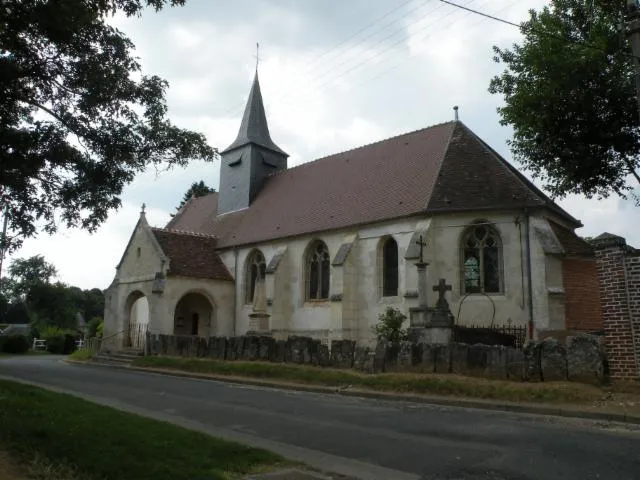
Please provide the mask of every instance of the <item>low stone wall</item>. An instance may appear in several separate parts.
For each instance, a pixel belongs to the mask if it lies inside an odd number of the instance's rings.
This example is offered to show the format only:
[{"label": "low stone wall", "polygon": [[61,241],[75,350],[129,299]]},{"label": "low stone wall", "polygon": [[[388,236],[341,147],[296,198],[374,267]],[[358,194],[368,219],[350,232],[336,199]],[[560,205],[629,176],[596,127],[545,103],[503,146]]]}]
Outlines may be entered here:
[{"label": "low stone wall", "polygon": [[566,346],[553,339],[528,343],[523,350],[500,346],[474,345],[455,343],[448,345],[433,345],[404,342],[397,345],[379,341],[375,348],[360,346],[349,340],[335,340],[331,342],[331,348],[312,338],[292,335],[286,340],[276,340],[269,336],[215,337],[207,338],[187,336],[148,334],[148,354],[157,355],[207,358],[223,360],[240,360],[288,363],[357,370],[367,373],[402,372],[444,373],[519,381],[542,381],[569,380],[590,383],[602,383],[608,380],[608,369],[605,351],[598,337],[583,335],[569,338]]}]

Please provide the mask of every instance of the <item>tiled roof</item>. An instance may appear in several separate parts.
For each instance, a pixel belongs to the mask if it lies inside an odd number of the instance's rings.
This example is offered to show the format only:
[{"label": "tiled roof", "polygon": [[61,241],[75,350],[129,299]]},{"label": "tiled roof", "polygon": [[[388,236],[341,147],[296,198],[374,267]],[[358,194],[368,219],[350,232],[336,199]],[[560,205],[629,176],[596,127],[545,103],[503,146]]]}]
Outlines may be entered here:
[{"label": "tiled roof", "polygon": [[565,254],[574,255],[583,255],[590,256],[594,255],[594,249],[589,243],[577,235],[575,232],[552,221],[549,221],[549,224],[559,242],[561,244]]},{"label": "tiled roof", "polygon": [[460,122],[449,122],[388,139],[301,165],[270,176],[250,207],[240,211],[216,216],[217,193],[191,200],[169,223],[168,227],[214,234],[218,238],[218,248],[255,243],[286,237],[343,228],[421,214],[488,209],[502,209],[532,207],[550,208],[578,227],[579,222],[563,211]]},{"label": "tiled roof", "polygon": [[215,250],[217,241],[213,236],[190,232],[182,232],[173,230],[152,228],[153,233],[165,255],[170,259],[169,275],[222,280],[234,280]]}]

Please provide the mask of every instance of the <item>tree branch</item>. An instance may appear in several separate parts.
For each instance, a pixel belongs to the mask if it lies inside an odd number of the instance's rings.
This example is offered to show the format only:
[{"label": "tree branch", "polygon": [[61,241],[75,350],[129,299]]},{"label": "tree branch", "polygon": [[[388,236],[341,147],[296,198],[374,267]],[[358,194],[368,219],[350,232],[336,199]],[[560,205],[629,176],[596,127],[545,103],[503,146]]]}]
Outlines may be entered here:
[{"label": "tree branch", "polygon": [[628,159],[624,159],[625,164],[628,166],[630,172],[635,178],[638,182],[640,185],[640,175],[635,169],[635,167],[632,162]]},{"label": "tree branch", "polygon": [[86,154],[90,156],[90,152],[88,148],[84,144],[82,140],[83,136],[73,127],[68,124],[65,120],[53,111],[47,107],[46,107],[36,102],[22,99],[23,102],[33,106],[42,110],[60,122],[65,127],[75,135],[77,140],[80,145],[85,151]]}]

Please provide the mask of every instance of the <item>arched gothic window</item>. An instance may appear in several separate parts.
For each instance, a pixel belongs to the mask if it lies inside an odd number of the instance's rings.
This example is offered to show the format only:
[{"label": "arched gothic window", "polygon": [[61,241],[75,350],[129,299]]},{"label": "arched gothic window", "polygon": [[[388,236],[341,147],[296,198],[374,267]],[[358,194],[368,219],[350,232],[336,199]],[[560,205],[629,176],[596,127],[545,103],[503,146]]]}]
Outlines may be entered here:
[{"label": "arched gothic window", "polygon": [[264,256],[260,250],[254,250],[247,259],[246,264],[246,277],[245,289],[246,287],[245,303],[249,304],[253,302],[255,288],[258,278],[265,278],[266,266]]},{"label": "arched gothic window", "polygon": [[491,226],[484,223],[469,226],[462,237],[461,252],[463,278],[462,279],[462,294],[475,293],[501,293],[503,284],[502,277],[502,244],[498,232]]},{"label": "arched gothic window", "polygon": [[382,250],[382,296],[398,296],[398,246],[396,241],[391,237],[389,237],[383,241]]},{"label": "arched gothic window", "polygon": [[330,260],[328,248],[324,242],[317,240],[310,245],[307,251],[306,258],[306,293],[305,298],[308,300],[324,300],[329,298],[330,272]]}]

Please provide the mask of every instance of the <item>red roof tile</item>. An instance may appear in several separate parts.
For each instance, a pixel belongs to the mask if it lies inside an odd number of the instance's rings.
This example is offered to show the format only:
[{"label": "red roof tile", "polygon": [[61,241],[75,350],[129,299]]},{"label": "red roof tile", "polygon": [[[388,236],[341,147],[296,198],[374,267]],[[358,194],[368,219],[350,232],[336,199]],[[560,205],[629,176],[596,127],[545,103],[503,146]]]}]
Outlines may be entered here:
[{"label": "red roof tile", "polygon": [[219,248],[253,243],[286,237],[348,227],[414,215],[453,211],[501,208],[544,207],[553,209],[572,223],[580,224],[556,205],[460,122],[450,122],[388,139],[301,165],[272,175],[248,209],[216,216],[217,193],[191,200],[169,223],[168,227],[211,234],[217,236]]},{"label": "red roof tile", "polygon": [[580,237],[573,231],[550,220],[549,224],[559,242],[562,246],[564,253],[572,255],[594,256],[594,249],[589,243]]},{"label": "red roof tile", "polygon": [[207,235],[153,228],[152,231],[164,253],[170,260],[168,275],[233,281],[233,278],[216,252],[217,241],[215,237]]}]

